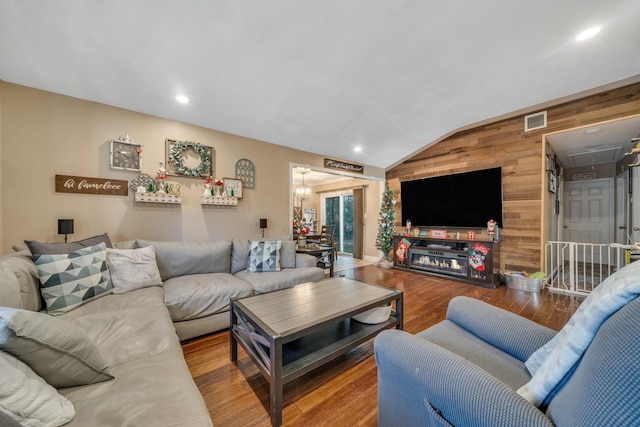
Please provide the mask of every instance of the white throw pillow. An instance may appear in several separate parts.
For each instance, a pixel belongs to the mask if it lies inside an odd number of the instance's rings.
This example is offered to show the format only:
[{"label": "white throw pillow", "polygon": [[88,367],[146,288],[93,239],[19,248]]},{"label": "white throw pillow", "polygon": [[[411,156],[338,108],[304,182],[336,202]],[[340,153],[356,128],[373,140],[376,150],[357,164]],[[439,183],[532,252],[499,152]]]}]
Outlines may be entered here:
[{"label": "white throw pillow", "polygon": [[114,294],[123,294],[134,290],[152,286],[161,286],[162,282],[156,260],[155,248],[151,246],[137,249],[107,249],[107,264],[110,271]]},{"label": "white throw pillow", "polygon": [[71,402],[59,393],[36,374],[25,364],[16,358],[0,351],[0,372],[2,372],[2,381],[0,381],[0,410],[24,426],[43,427],[54,427],[63,425],[72,420],[76,414]]}]

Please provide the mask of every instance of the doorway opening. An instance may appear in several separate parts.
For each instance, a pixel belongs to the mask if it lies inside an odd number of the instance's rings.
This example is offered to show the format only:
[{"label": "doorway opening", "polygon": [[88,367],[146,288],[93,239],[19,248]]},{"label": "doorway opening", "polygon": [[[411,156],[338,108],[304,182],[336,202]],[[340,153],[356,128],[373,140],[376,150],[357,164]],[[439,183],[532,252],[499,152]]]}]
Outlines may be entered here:
[{"label": "doorway opening", "polygon": [[585,126],[545,135],[543,141],[546,147],[544,159],[545,180],[550,184],[543,189],[542,217],[546,226],[543,232],[543,263],[551,289],[582,293],[589,293],[608,276],[629,262],[626,251],[628,246],[640,240],[640,232],[634,234],[633,229],[640,229],[640,220],[634,217],[640,212],[639,204],[633,209],[632,187],[640,188],[635,165],[639,156],[630,154],[635,144],[634,139],[640,135],[640,115],[615,120]]}]

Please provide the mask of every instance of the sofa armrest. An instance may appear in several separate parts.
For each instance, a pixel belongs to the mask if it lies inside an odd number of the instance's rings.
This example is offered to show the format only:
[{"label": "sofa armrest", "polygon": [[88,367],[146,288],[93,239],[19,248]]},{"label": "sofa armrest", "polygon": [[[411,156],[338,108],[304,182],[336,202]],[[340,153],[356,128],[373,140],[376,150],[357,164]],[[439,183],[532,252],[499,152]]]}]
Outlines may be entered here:
[{"label": "sofa armrest", "polygon": [[552,422],[540,411],[505,384],[472,363],[428,341],[400,330],[387,330],[380,333],[374,341],[375,357],[378,369],[378,425],[382,427],[398,425],[400,420],[403,426],[445,425],[502,426],[553,426]]},{"label": "sofa armrest", "polygon": [[452,299],[449,304],[447,314],[447,319],[494,346],[524,362],[537,350],[553,338],[557,332],[553,330],[516,314],[472,298],[459,296]]},{"label": "sofa armrest", "polygon": [[296,253],[296,257],[295,266],[297,268],[312,267],[316,267],[317,265],[318,260],[315,256],[307,254],[300,253]]}]

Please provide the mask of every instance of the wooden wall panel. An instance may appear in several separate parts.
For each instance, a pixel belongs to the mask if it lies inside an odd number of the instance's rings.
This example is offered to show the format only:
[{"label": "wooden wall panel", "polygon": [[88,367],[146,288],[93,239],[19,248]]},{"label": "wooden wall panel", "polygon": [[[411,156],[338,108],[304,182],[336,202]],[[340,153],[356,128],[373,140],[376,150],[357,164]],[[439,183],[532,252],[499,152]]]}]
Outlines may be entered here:
[{"label": "wooden wall panel", "polygon": [[503,175],[503,221],[501,233],[500,269],[536,271],[544,268],[541,264],[544,230],[547,225],[542,222],[542,195],[547,183],[542,163],[544,134],[550,133],[640,114],[640,83],[638,83],[547,108],[547,128],[524,132],[524,114],[460,132],[434,145],[428,147],[414,156],[386,172],[387,184],[394,192],[398,201],[396,205],[397,225],[401,230],[401,205],[400,182],[410,180],[502,166]]}]

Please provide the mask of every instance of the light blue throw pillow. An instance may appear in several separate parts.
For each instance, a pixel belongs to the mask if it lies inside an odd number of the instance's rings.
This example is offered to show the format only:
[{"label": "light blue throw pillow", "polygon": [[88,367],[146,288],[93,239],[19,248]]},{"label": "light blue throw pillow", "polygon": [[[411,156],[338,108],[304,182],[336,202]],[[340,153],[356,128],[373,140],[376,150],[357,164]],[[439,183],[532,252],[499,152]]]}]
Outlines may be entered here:
[{"label": "light blue throw pillow", "polygon": [[282,246],[282,241],[249,241],[249,254],[246,272],[268,272],[279,271],[281,270],[280,261],[280,250]]},{"label": "light blue throw pillow", "polygon": [[94,299],[112,293],[112,285],[106,261],[107,252],[105,242],[100,244],[81,249],[65,254],[34,255],[34,260],[37,267],[41,286],[41,292],[47,307],[48,314],[55,315],[60,315]]}]

